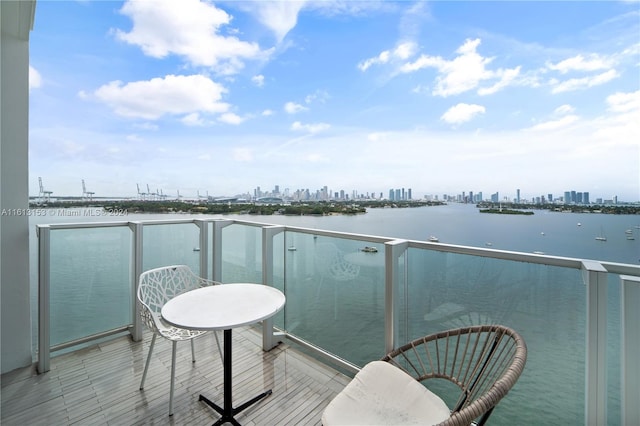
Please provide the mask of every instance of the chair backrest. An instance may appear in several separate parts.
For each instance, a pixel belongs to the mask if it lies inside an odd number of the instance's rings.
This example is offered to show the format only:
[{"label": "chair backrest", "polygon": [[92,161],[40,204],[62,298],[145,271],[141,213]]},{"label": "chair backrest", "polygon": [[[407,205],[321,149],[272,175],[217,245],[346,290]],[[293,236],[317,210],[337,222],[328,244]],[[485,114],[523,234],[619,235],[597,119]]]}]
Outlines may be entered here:
[{"label": "chair backrest", "polygon": [[383,360],[391,363],[402,369],[419,381],[437,378],[445,379],[455,384],[462,391],[449,419],[441,425],[468,425],[475,421],[479,424],[483,424],[499,401],[508,393],[523,371],[527,356],[526,344],[521,336],[510,328],[499,325],[481,325],[444,331],[417,339],[387,354]]},{"label": "chair backrest", "polygon": [[162,323],[160,314],[162,307],[167,301],[176,296],[187,291],[203,286],[215,284],[214,282],[202,278],[193,273],[189,267],[185,265],[174,265],[148,270],[140,275],[137,293],[137,299],[140,306],[140,314],[144,324],[154,331],[165,326]]}]

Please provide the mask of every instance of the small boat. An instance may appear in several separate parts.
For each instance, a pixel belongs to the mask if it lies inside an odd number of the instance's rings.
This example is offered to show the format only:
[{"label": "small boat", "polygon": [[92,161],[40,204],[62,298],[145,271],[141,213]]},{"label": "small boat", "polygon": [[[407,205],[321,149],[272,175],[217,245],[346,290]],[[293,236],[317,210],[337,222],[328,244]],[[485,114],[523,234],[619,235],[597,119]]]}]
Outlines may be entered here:
[{"label": "small boat", "polygon": [[294,246],[290,246],[289,248],[288,246],[288,251],[295,251],[298,249]]},{"label": "small boat", "polygon": [[439,239],[433,235],[429,237],[428,241],[433,242],[439,242]]},{"label": "small boat", "polygon": [[363,252],[368,253],[377,253],[378,251],[378,249],[376,247],[366,246],[360,250]]},{"label": "small boat", "polygon": [[535,251],[532,253],[540,255],[544,255],[545,253],[541,251]]},{"label": "small boat", "polygon": [[578,221],[577,226],[581,226],[581,223],[579,222]]},{"label": "small boat", "polygon": [[601,241],[607,241],[607,238],[603,236],[598,236],[594,238],[596,239],[594,240]]},{"label": "small boat", "polygon": [[199,252],[200,250],[200,248],[198,247],[194,247],[193,250],[195,252]]},{"label": "small boat", "polygon": [[490,242],[486,242],[485,245],[489,247],[493,246],[492,245],[492,243]]},{"label": "small boat", "polygon": [[627,229],[626,231],[625,229],[625,234],[631,234],[633,233],[632,229]]},{"label": "small boat", "polygon": [[539,233],[542,235],[540,236],[545,236],[545,233],[543,232]]},{"label": "small boat", "polygon": [[634,236],[630,235],[625,238],[628,240],[635,240]]}]

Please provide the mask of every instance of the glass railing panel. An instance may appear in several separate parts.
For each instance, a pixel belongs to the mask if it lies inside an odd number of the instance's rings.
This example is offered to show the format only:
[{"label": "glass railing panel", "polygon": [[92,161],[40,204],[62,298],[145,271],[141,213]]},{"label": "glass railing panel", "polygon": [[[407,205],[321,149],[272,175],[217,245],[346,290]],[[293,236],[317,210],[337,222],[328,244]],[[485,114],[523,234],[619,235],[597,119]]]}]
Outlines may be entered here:
[{"label": "glass railing panel", "polygon": [[222,282],[227,283],[237,282],[254,283],[262,283],[262,228],[258,226],[252,226],[241,224],[232,224],[222,229]]},{"label": "glass railing panel", "polygon": [[[287,231],[286,275],[285,288],[287,297],[286,314],[286,328],[288,332],[356,365],[363,365],[372,360],[381,358],[384,354],[384,250],[383,244],[375,244],[352,240],[292,232]],[[372,250],[366,253],[361,251],[365,246],[375,247],[377,251]]]},{"label": "glass railing panel", "polygon": [[95,334],[115,329],[132,323],[131,256],[131,230],[126,226],[120,227],[63,229],[51,230],[50,245],[50,341],[51,346],[69,342]]},{"label": "glass railing panel", "polygon": [[194,273],[199,274],[199,257],[200,253],[199,240],[199,227],[193,223],[181,223],[179,224],[145,224],[143,230],[143,271],[159,267],[174,265],[186,265],[190,267]]},{"label": "glass railing panel", "polygon": [[[528,359],[524,372],[510,394],[497,406],[490,420],[492,424],[509,425],[521,423],[523,418],[536,418],[539,422],[549,424],[579,424],[584,422],[585,404],[585,355],[586,289],[579,270],[482,257],[423,250],[411,248],[408,255],[409,287],[407,298],[409,317],[407,334],[412,339],[441,330],[479,324],[502,324],[513,328],[522,335],[528,345]],[[458,398],[449,391],[437,389],[450,399]]]}]

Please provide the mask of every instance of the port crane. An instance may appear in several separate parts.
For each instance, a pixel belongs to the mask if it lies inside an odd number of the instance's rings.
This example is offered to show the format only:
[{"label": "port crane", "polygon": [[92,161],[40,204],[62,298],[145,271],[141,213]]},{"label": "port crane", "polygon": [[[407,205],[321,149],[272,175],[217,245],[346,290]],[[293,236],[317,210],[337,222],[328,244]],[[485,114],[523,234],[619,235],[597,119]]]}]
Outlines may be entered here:
[{"label": "port crane", "polygon": [[53,192],[44,190],[42,179],[43,178],[39,177],[39,202],[42,203],[46,202],[50,202],[50,197]]},{"label": "port crane", "polygon": [[96,192],[88,191],[86,189],[85,181],[83,178],[82,181],[82,197],[83,201],[92,201],[94,193]]}]

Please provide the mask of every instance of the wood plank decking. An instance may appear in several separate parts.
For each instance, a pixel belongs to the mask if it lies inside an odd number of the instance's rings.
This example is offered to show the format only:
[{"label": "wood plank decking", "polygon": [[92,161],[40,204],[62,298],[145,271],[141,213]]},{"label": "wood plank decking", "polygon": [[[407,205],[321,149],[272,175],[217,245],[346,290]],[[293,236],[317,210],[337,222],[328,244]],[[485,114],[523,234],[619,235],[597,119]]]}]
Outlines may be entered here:
[{"label": "wood plank decking", "polygon": [[[171,343],[158,337],[143,392],[139,387],[152,334],[145,331],[143,342],[132,342],[129,337],[122,337],[84,349],[52,358],[50,371],[37,376],[34,366],[4,374],[1,379],[0,423],[4,426],[46,425],[208,425],[216,421],[220,416],[197,398],[200,393],[222,406],[223,373],[222,364],[213,335],[206,335],[195,341],[197,363],[191,363],[191,353],[188,342],[178,343],[173,417],[168,416],[171,355]],[[274,393],[236,416],[237,420],[245,426],[260,425],[319,425],[322,412],[331,399],[349,382],[350,378],[311,358],[283,343],[269,352],[262,352],[260,330],[247,327],[233,331],[233,398],[235,407],[270,387]]]}]

